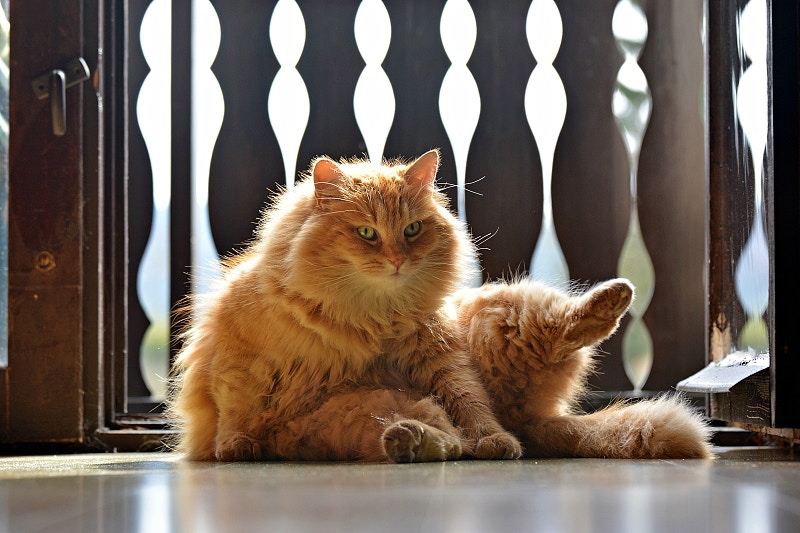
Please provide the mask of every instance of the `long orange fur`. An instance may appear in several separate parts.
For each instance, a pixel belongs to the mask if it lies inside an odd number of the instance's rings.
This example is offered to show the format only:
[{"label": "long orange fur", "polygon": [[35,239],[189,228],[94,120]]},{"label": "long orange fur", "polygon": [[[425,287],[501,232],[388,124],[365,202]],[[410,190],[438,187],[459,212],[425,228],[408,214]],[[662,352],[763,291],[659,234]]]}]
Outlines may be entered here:
[{"label": "long orange fur", "polygon": [[435,461],[463,458],[508,459],[529,456],[645,457],[710,457],[709,432],[701,419],[676,396],[617,406],[585,416],[574,411],[593,365],[594,347],[614,332],[633,299],[633,287],[624,279],[608,281],[581,295],[566,293],[532,281],[488,284],[478,289],[462,289],[474,248],[465,229],[449,211],[446,198],[434,185],[440,154],[434,149],[409,164],[398,161],[377,165],[358,160],[335,162],[325,157],[314,160],[307,175],[265,211],[253,243],[242,254],[227,261],[223,278],[216,290],[191,302],[189,324],[176,362],[168,411],[180,430],[176,448],[195,460],[292,460]]}]

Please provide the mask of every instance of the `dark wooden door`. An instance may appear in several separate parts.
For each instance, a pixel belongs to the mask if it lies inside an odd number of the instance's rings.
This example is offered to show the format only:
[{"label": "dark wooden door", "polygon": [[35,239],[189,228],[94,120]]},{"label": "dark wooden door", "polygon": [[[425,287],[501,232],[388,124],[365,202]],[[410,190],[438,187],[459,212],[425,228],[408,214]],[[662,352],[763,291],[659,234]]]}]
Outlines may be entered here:
[{"label": "dark wooden door", "polygon": [[[102,199],[99,95],[101,75],[100,39],[103,34],[99,25],[101,8],[98,2],[51,2],[43,0],[10,0],[11,41],[10,46],[9,178],[8,365],[0,370],[0,395],[3,405],[0,415],[0,442],[84,442],[102,418],[100,356],[104,344],[102,266],[99,256],[104,232],[100,206]],[[84,58],[90,78],[64,90],[64,133],[55,135],[52,114],[53,94],[40,100],[34,92],[31,81],[44,73],[50,92],[58,93],[58,83],[50,85],[51,73],[62,68],[75,58]]]}]

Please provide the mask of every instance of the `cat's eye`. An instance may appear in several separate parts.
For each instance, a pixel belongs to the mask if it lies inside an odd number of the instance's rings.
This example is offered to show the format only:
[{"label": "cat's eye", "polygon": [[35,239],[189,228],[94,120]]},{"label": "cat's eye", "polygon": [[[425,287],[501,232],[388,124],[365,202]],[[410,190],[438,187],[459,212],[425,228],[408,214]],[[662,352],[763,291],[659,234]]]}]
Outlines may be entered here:
[{"label": "cat's eye", "polygon": [[422,224],[421,221],[416,221],[406,226],[404,230],[404,235],[407,237],[414,237],[420,233]]},{"label": "cat's eye", "polygon": [[377,239],[377,233],[374,228],[366,226],[357,227],[357,231],[360,237],[364,239],[369,241],[373,241]]}]

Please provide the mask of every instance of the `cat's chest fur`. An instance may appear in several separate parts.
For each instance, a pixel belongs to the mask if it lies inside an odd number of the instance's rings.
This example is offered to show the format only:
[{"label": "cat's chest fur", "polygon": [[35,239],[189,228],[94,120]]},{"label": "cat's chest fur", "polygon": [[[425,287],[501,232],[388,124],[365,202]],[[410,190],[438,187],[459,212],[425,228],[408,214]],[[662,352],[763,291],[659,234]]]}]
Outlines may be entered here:
[{"label": "cat's chest fur", "polygon": [[[248,344],[245,352],[251,354],[252,361],[242,363],[263,368],[266,373],[300,365],[310,369],[318,368],[318,374],[333,383],[346,380],[351,381],[385,363],[394,368],[405,368],[414,357],[423,356],[432,351],[441,351],[440,345],[455,342],[458,333],[451,330],[456,324],[442,309],[429,313],[413,313],[388,310],[377,305],[373,308],[366,307],[354,311],[351,307],[346,313],[288,290],[277,282],[257,284],[256,279],[263,274],[254,269],[244,269],[241,273],[228,281],[227,289],[228,295],[219,301],[220,305],[216,313],[219,321],[227,324],[217,331],[231,342]],[[225,302],[236,302],[236,306],[228,306]]]}]

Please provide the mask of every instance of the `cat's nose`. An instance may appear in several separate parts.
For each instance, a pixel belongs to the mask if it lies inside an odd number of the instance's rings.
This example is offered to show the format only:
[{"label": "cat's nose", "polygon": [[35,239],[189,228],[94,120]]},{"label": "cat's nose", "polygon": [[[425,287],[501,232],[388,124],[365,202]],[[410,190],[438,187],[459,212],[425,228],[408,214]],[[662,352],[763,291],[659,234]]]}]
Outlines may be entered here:
[{"label": "cat's nose", "polygon": [[395,266],[398,271],[406,261],[406,257],[403,255],[393,255],[391,256],[387,256],[388,259],[391,264]]}]

